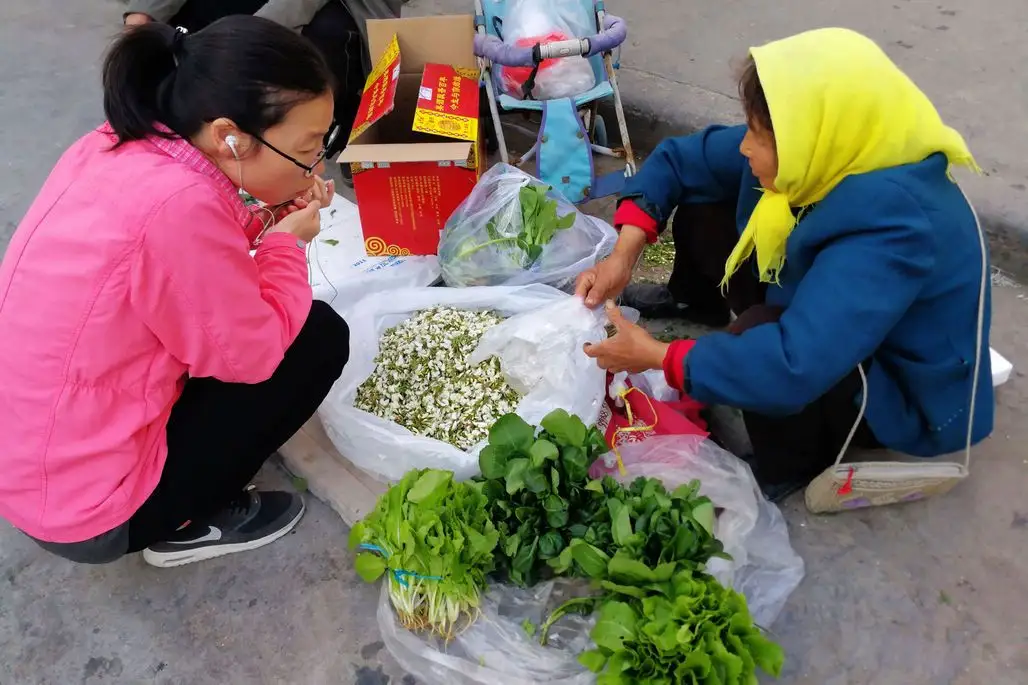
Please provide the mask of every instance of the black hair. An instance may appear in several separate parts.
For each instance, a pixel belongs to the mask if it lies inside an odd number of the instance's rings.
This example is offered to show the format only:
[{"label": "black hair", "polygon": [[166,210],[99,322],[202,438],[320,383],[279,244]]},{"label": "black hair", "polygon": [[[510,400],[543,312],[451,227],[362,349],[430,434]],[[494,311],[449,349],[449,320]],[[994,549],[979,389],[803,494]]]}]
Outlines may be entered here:
[{"label": "black hair", "polygon": [[[248,15],[231,15],[215,22],[195,34],[186,34],[166,24],[153,22],[129,29],[114,44],[105,58],[103,69],[104,108],[107,119],[118,139],[117,145],[151,136],[192,138],[206,124],[222,117],[230,118],[243,132],[258,136],[282,121],[292,107],[332,90],[333,77],[323,56],[316,47],[296,32],[269,20]],[[160,129],[159,123],[172,130],[172,135]]]},{"label": "black hair", "polygon": [[748,124],[755,124],[768,133],[773,133],[774,129],[769,106],[758,72],[754,58],[750,54],[743,64],[738,77],[738,87]]}]

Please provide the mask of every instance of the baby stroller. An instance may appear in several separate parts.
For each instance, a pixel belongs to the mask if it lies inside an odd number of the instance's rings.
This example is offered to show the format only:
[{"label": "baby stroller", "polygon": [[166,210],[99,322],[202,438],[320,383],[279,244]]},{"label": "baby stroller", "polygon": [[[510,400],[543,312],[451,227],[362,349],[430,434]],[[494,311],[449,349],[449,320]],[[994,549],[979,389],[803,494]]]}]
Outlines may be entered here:
[{"label": "baby stroller", "polygon": [[[567,35],[576,29],[515,40],[505,35],[504,21],[510,11],[520,11],[519,4],[530,0],[476,0],[476,23],[475,52],[483,64],[483,80],[495,135],[502,161],[510,164],[499,114],[508,112],[539,113],[541,117],[537,139],[531,149],[515,163],[519,165],[535,158],[539,178],[559,191],[574,204],[618,193],[636,169],[616,76],[617,67],[613,55],[628,36],[624,20],[606,13],[603,0],[546,0],[547,12],[562,4],[589,21],[573,35]],[[573,70],[578,81],[585,66],[585,91],[563,96],[560,82],[549,89],[552,97],[538,88],[547,68],[557,64],[557,60],[580,61],[576,64],[563,64]],[[609,145],[605,123],[598,111],[599,102],[612,97],[620,131],[622,148],[614,150]],[[597,176],[593,154],[625,159],[625,169]]]}]

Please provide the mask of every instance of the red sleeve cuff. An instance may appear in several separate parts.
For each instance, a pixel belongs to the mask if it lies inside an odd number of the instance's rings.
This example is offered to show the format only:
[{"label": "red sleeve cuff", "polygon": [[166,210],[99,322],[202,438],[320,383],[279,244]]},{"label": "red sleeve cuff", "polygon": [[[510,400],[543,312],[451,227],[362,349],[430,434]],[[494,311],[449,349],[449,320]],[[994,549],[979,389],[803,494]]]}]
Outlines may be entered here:
[{"label": "red sleeve cuff", "polygon": [[646,234],[648,244],[656,243],[659,237],[657,221],[643,210],[633,200],[625,200],[620,203],[615,212],[614,219],[614,226],[618,231],[625,225],[632,225],[641,228]]},{"label": "red sleeve cuff", "polygon": [[695,344],[695,340],[678,340],[671,343],[663,361],[663,369],[666,381],[670,387],[685,392],[685,360],[689,352]]}]

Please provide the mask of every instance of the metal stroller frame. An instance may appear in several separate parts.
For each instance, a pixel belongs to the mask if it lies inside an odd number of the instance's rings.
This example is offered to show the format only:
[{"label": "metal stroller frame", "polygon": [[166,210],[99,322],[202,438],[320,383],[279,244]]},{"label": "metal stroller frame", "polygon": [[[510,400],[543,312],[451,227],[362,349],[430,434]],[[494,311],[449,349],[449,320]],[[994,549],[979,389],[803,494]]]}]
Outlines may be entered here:
[{"label": "metal stroller frame", "polygon": [[[581,0],[594,10],[598,33],[592,36],[525,47],[506,45],[498,34],[508,0],[475,0],[476,26],[475,50],[481,65],[483,82],[502,162],[511,163],[500,119],[501,113],[538,111],[544,115],[537,141],[527,153],[513,163],[518,166],[535,158],[543,181],[558,189],[573,202],[578,203],[619,193],[626,178],[635,174],[636,166],[616,75],[618,67],[612,54],[627,38],[627,26],[623,20],[607,13],[603,0]],[[543,60],[588,58],[597,79],[596,85],[587,92],[567,100],[538,101],[533,99],[519,100],[503,93],[494,65],[513,67],[532,67],[533,71],[525,85],[524,94],[530,98],[536,72]],[[542,150],[551,143],[547,135],[547,111],[557,106],[563,118],[562,141],[555,144],[564,146],[563,154],[548,154],[548,158],[563,159],[568,151],[578,152],[567,146],[574,133],[587,146],[588,160],[587,166],[581,155],[571,154],[574,159],[568,164],[557,163],[553,168],[543,168]],[[599,103],[612,96],[623,147],[615,149],[609,147],[605,123],[598,112]],[[597,176],[593,162],[593,154],[625,159],[625,170]],[[574,112],[579,131],[571,132],[568,108]]]}]

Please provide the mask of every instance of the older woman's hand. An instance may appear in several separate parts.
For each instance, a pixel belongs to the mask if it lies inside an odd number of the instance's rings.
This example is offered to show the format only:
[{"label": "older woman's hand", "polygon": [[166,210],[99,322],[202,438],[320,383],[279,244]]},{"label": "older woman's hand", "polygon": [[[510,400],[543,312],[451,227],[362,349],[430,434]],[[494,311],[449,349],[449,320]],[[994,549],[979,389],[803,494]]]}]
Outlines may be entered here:
[{"label": "older woman's hand", "polygon": [[585,353],[590,357],[595,359],[601,368],[614,373],[625,371],[633,373],[662,368],[669,345],[656,340],[643,328],[626,320],[620,310],[611,300],[606,303],[606,311],[609,319],[616,329],[616,334],[603,342],[585,345]]}]

